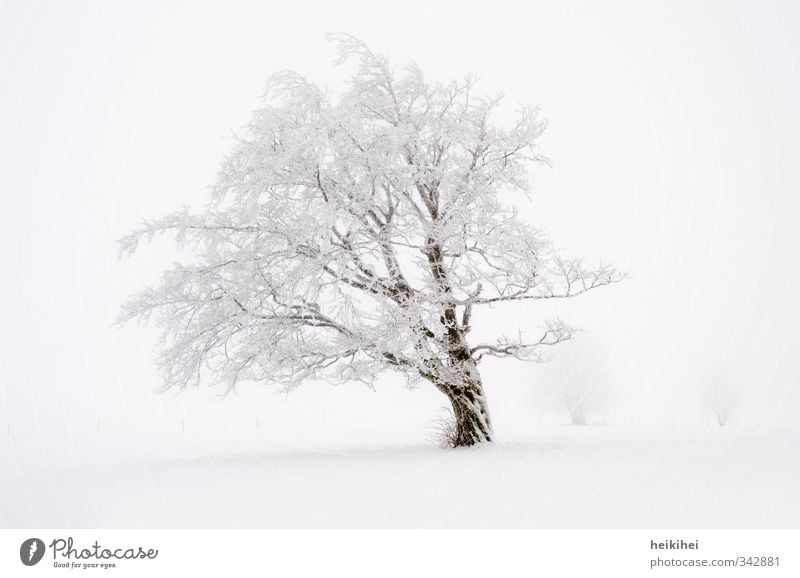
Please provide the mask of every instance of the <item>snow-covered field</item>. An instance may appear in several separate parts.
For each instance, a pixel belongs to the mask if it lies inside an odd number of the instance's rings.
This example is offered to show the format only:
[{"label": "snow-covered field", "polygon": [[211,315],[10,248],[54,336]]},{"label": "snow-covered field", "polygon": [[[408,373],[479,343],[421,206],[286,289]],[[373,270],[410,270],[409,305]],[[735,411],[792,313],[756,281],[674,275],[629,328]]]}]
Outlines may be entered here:
[{"label": "snow-covered field", "polygon": [[631,426],[537,426],[510,441],[461,450],[442,450],[431,444],[388,445],[366,440],[359,446],[328,445],[306,448],[253,436],[223,443],[175,432],[168,435],[86,434],[44,444],[35,438],[4,437],[0,443],[0,525],[7,527],[599,527],[800,527],[800,432],[708,427],[692,431],[664,430],[659,433]]}]

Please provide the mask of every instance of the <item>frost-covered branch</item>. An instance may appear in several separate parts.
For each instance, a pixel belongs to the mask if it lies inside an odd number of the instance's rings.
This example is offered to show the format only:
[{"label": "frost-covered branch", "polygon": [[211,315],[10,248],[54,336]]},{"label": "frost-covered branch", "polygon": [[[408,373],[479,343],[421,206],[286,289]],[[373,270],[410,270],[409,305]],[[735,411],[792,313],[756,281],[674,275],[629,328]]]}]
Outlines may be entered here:
[{"label": "frost-covered branch", "polygon": [[510,357],[525,361],[541,362],[545,360],[545,349],[572,338],[575,331],[572,327],[560,320],[556,319],[547,322],[544,333],[539,340],[532,342],[525,341],[521,334],[514,340],[504,337],[494,344],[482,344],[472,347],[470,351],[475,358],[476,362],[486,356],[490,356],[503,358]]},{"label": "frost-covered branch", "polygon": [[512,301],[555,299],[562,299],[575,297],[594,289],[622,281],[626,274],[609,265],[602,263],[595,266],[586,267],[581,259],[566,260],[556,257],[546,275],[533,274],[527,282],[520,284],[507,284],[500,290],[496,296],[484,297],[479,296],[462,301],[462,304],[480,305]]}]

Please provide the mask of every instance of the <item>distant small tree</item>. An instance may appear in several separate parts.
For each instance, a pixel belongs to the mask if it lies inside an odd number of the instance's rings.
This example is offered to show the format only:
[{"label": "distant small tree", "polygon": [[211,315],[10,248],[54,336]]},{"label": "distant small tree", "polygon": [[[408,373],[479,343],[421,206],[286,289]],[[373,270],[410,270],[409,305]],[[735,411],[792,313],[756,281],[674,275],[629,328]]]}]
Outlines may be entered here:
[{"label": "distant small tree", "polygon": [[356,60],[356,70],[343,94],[337,100],[295,72],[280,72],[270,79],[266,106],[258,111],[224,163],[207,207],[200,214],[184,210],[150,222],[121,240],[121,254],[132,254],[141,240],[166,231],[174,231],[178,246],[192,250],[197,259],[166,271],[159,287],[144,290],[125,305],[120,321],[138,317],[146,321],[154,311],[164,334],[160,362],[165,388],[194,386],[206,379],[229,390],[242,380],[280,383],[287,390],[313,379],[372,382],[387,368],[403,373],[411,383],[426,379],[449,399],[457,425],[450,444],[463,447],[492,439],[492,428],[478,364],[487,357],[539,360],[542,349],[572,337],[571,327],[557,319],[548,322],[540,335],[529,339],[519,334],[474,344],[469,337],[474,311],[493,304],[569,298],[622,279],[618,271],[602,263],[593,266],[558,256],[546,237],[520,217],[513,205],[516,196],[531,191],[526,177],[531,166],[545,162],[534,144],[546,127],[534,107],[521,106],[515,120],[505,126],[492,118],[501,98],[478,95],[473,78],[442,84],[430,84],[414,64],[399,72],[355,38],[336,35],[341,61]]},{"label": "distant small tree", "polygon": [[715,375],[706,388],[704,394],[704,401],[706,405],[712,413],[718,425],[722,427],[727,425],[738,406],[739,400],[739,394],[737,389],[729,382],[721,376]]},{"label": "distant small tree", "polygon": [[570,422],[575,425],[586,425],[590,417],[602,409],[607,403],[611,395],[606,379],[601,351],[596,342],[583,336],[572,341],[569,346],[560,348],[557,352],[544,373],[545,387],[544,391],[552,403],[568,412]]}]

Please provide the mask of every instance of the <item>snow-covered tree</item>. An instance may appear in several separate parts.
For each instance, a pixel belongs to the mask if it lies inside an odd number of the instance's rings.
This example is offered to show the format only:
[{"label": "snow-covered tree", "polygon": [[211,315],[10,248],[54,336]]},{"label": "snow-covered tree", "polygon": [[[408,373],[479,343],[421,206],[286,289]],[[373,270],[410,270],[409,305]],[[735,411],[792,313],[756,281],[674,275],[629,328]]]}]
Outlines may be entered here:
[{"label": "snow-covered tree", "polygon": [[545,161],[534,144],[546,126],[534,107],[522,107],[511,124],[494,121],[500,98],[478,95],[471,77],[445,84],[429,83],[414,64],[398,70],[351,36],[335,35],[341,62],[355,61],[357,70],[336,99],[295,72],[280,72],[270,78],[264,107],[258,110],[224,162],[206,208],[201,213],[184,210],[150,222],[120,241],[122,254],[132,254],[141,240],[172,230],[178,245],[195,256],[190,263],[176,265],[165,273],[159,286],[142,291],[125,305],[120,321],[137,318],[147,321],[154,312],[164,335],[160,361],[165,387],[185,388],[205,381],[232,390],[241,381],[274,382],[289,390],[308,380],[359,381],[371,384],[384,369],[403,373],[411,384],[426,380],[449,398],[457,423],[456,447],[492,440],[492,428],[478,366],[487,357],[539,360],[543,349],[571,337],[571,327],[554,319],[530,339],[521,334],[473,343],[469,336],[474,311],[493,304],[568,298],[619,280],[622,275],[603,263],[587,267],[581,260],[560,258],[547,238],[517,214],[515,197],[529,193],[527,176],[532,166]]}]

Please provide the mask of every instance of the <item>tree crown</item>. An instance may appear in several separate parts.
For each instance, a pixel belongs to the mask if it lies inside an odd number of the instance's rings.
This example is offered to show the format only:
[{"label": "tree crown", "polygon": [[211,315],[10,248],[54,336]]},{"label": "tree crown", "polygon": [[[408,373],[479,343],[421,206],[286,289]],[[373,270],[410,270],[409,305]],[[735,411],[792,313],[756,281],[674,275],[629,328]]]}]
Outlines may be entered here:
[{"label": "tree crown", "polygon": [[225,161],[203,212],[181,211],[150,222],[120,240],[121,255],[134,252],[140,241],[166,231],[175,231],[178,246],[190,246],[197,258],[190,264],[179,264],[165,272],[159,286],[141,291],[125,305],[119,321],[156,314],[165,341],[160,360],[165,387],[196,385],[205,376],[231,390],[241,380],[268,380],[290,388],[312,378],[372,383],[379,372],[390,367],[410,378],[446,379],[454,354],[479,362],[485,355],[539,360],[543,347],[570,338],[571,328],[559,320],[550,321],[538,339],[504,338],[470,347],[465,343],[473,308],[499,302],[571,297],[621,279],[621,273],[605,264],[587,267],[581,260],[560,258],[548,238],[522,218],[514,207],[514,196],[530,192],[528,175],[532,166],[545,161],[535,146],[546,125],[534,107],[521,107],[511,125],[493,120],[501,98],[478,95],[473,77],[444,84],[428,82],[413,64],[399,72],[353,37],[336,35],[341,61],[355,60],[357,70],[336,100],[295,72],[281,72],[270,77],[266,105],[257,111]]}]

